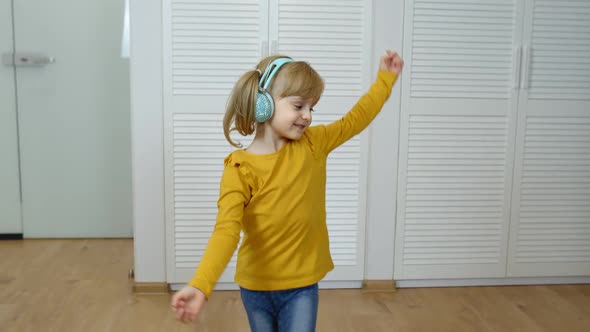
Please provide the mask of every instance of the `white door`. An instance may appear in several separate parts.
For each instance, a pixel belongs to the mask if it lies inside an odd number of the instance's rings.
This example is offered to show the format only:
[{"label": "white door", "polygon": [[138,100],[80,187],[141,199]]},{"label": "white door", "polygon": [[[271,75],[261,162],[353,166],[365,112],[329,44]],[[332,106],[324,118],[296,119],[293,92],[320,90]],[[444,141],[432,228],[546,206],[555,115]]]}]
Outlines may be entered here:
[{"label": "white door", "polygon": [[[315,125],[330,123],[339,119],[349,110],[369,87],[371,78],[377,69],[375,65],[371,65],[371,1],[356,0],[342,1],[326,1],[312,5],[290,0],[271,1],[270,12],[270,39],[271,53],[286,54],[296,59],[308,62],[315,68],[325,81],[326,88],[320,102],[316,106],[313,120]],[[328,281],[340,280],[355,281],[364,280],[366,176],[368,148],[366,139],[368,130],[353,138],[331,153],[327,162],[326,205],[326,220],[330,237],[330,251],[335,267],[324,279]],[[377,63],[375,58],[373,64]]]},{"label": "white door", "polygon": [[569,276],[590,275],[590,55],[590,1],[528,0],[524,34],[523,78],[519,102],[519,115],[517,144],[508,265],[508,276]]},{"label": "white door", "polygon": [[[0,234],[10,236],[22,234],[18,156],[17,121],[15,88],[15,72],[14,67],[0,64]],[[10,56],[13,52],[12,10],[10,1],[1,1],[0,6],[0,55]]]},{"label": "white door", "polygon": [[406,2],[403,55],[407,65],[402,80],[402,97],[400,137],[398,208],[396,228],[394,279],[398,280],[409,279],[498,277],[505,277],[516,112],[518,67],[516,50],[521,37],[522,2],[514,0],[487,0],[439,1],[412,0]]},{"label": "white door", "polygon": [[[120,58],[124,5],[124,0],[51,2],[36,0],[14,0],[14,33],[16,60],[21,62],[16,71],[23,206],[24,237],[131,237],[130,130],[128,68],[128,60]],[[37,61],[41,64],[31,66],[25,64]]]},{"label": "white door", "polygon": [[[242,73],[252,68],[268,51],[268,1],[253,0],[212,2],[208,0],[191,2],[179,1],[165,2],[163,16],[164,64],[164,111],[166,226],[167,234],[167,281],[172,283],[189,281],[202,256],[216,220],[219,183],[223,169],[223,159],[233,150],[223,135],[222,122],[227,98],[234,84]],[[232,282],[235,271],[236,261],[234,256],[219,282]],[[247,140],[235,137],[240,143],[247,145]]]}]

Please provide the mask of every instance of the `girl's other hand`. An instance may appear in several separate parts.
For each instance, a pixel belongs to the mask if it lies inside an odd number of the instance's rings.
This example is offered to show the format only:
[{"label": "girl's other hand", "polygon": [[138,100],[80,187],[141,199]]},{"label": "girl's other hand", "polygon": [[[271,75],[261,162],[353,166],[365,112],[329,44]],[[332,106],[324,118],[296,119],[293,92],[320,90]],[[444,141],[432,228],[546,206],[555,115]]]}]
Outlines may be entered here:
[{"label": "girl's other hand", "polygon": [[171,303],[172,309],[176,314],[176,318],[184,323],[192,322],[196,319],[206,301],[206,297],[204,293],[198,289],[190,286],[186,286],[173,295]]},{"label": "girl's other hand", "polygon": [[381,57],[380,61],[379,70],[387,71],[394,74],[399,75],[403,68],[404,62],[402,58],[395,51],[387,50],[385,54]]}]

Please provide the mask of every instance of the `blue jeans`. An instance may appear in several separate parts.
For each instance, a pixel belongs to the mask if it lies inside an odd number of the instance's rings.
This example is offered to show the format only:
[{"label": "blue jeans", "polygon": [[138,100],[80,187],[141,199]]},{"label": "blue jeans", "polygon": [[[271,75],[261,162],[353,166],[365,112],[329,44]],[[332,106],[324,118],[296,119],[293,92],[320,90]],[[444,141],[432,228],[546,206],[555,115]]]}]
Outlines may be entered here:
[{"label": "blue jeans", "polygon": [[317,317],[318,303],[318,285],[316,284],[307,287],[275,291],[254,291],[241,288],[241,295],[244,306],[247,313],[250,326],[252,332],[311,332],[315,331]]}]

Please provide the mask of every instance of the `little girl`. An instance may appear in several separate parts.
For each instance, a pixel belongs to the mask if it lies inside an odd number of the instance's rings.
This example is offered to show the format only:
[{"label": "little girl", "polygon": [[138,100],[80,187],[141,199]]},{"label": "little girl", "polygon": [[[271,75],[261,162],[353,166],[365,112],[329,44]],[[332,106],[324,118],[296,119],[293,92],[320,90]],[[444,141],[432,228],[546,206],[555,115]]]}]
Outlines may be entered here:
[{"label": "little girl", "polygon": [[318,283],[334,266],[330,255],[325,206],[326,160],[330,152],[366,128],[379,112],[391,93],[391,89],[403,67],[403,60],[394,52],[388,51],[380,59],[378,77],[370,89],[344,117],[330,125],[311,126],[313,108],[319,100],[324,88],[323,81],[316,71],[306,63],[281,56],[271,56],[262,60],[255,69],[244,74],[237,82],[230,97],[224,120],[224,134],[231,145],[240,147],[229,135],[233,129],[244,135],[256,134],[248,149],[234,151],[226,159],[221,181],[216,225],[200,264],[192,280],[172,297],[172,306],[179,320],[186,322],[194,320],[198,315],[238,245],[241,230],[244,235],[238,254],[235,282],[240,286],[242,299],[252,331],[294,331],[298,332],[315,331],[318,301]]}]

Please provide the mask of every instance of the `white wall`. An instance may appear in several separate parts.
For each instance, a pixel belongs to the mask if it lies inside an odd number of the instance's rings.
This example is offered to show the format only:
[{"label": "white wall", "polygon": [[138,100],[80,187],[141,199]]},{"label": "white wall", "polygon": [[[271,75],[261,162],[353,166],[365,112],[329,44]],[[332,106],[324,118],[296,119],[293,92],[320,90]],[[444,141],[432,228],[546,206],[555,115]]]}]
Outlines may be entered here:
[{"label": "white wall", "polygon": [[[22,234],[19,176],[17,130],[17,120],[15,86],[15,67],[0,64],[0,154],[1,158],[0,167],[0,234]],[[13,49],[12,20],[12,10],[10,1],[3,1],[0,5],[0,53],[12,53]]]},{"label": "white wall", "polygon": [[[401,78],[399,79],[388,102],[370,127],[370,147],[368,181],[367,210],[367,232],[366,269],[365,278],[369,280],[393,280],[394,239],[396,208],[398,143],[399,139],[399,115],[401,102],[400,95]],[[388,48],[402,54],[403,20],[404,0],[375,0],[373,8],[374,37],[373,42],[373,67],[377,68],[380,55]]]},{"label": "white wall", "polygon": [[[140,282],[166,282],[165,245],[163,155],[153,151],[163,151],[162,120],[162,9],[161,0],[131,0],[131,92],[132,124],[134,213],[135,261],[135,281]],[[385,280],[393,278],[396,176],[397,172],[397,147],[399,127],[399,83],[391,98],[371,127],[371,142],[368,191],[366,271],[365,278],[373,280]],[[373,45],[373,66],[375,71],[378,64],[378,57],[388,48],[401,51],[403,12],[403,0],[373,0],[373,22],[375,31]]]},{"label": "white wall", "polygon": [[164,202],[162,106],[162,45],[161,28],[162,8],[161,0],[130,0],[131,46],[130,74],[131,78],[131,97],[133,193],[135,280],[139,282],[165,282],[165,247]]}]

